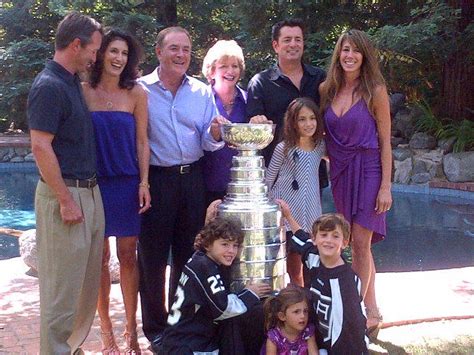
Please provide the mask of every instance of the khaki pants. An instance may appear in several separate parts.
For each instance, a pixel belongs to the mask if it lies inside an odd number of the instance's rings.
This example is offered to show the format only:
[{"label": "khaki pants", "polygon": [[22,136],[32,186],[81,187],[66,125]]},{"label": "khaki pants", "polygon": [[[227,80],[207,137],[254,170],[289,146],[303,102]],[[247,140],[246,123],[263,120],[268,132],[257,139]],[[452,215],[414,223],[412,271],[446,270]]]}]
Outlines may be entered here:
[{"label": "khaki pants", "polygon": [[38,252],[38,262],[40,297],[40,354],[70,354],[75,352],[86,339],[95,316],[100,280],[102,253],[104,238],[104,218],[103,207],[99,187],[95,185],[93,189],[68,187],[75,201],[81,209],[85,219],[83,223],[72,225],[67,225],[62,222],[59,209],[59,204],[53,191],[44,182],[40,181],[37,186],[35,200],[36,222],[36,233]]}]

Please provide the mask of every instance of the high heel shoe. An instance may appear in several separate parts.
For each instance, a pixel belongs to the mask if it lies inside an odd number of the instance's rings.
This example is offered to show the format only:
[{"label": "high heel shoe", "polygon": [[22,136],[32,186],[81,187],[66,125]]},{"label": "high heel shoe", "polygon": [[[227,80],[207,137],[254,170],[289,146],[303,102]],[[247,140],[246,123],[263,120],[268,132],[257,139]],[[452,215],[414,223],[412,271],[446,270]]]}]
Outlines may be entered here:
[{"label": "high heel shoe", "polygon": [[367,320],[371,319],[372,321],[373,319],[377,320],[377,323],[367,328],[366,333],[367,336],[371,342],[374,342],[378,337],[379,332],[383,324],[383,317],[381,314],[379,309],[377,308],[372,309],[366,308],[366,312]]},{"label": "high heel shoe", "polygon": [[138,341],[137,331],[131,332],[127,332],[126,330],[123,334],[124,337],[126,342],[126,348],[124,354],[130,354],[137,355],[141,354],[141,350]]},{"label": "high heel shoe", "polygon": [[102,349],[101,351],[103,355],[120,355],[120,350],[117,345],[115,339],[114,335],[113,330],[106,332],[102,331],[100,332],[102,344]]}]

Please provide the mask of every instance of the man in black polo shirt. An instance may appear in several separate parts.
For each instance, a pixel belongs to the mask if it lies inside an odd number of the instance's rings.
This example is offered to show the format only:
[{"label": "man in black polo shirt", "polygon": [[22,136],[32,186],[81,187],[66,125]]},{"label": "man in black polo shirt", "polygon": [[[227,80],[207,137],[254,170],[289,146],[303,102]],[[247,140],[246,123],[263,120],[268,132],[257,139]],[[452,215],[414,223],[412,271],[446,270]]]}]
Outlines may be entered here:
[{"label": "man in black polo shirt", "polygon": [[46,67],[35,79],[28,98],[28,119],[31,136],[32,149],[41,175],[36,191],[35,204],[39,269],[40,303],[40,354],[68,354],[81,352],[80,347],[88,335],[95,313],[99,286],[104,232],[104,219],[102,201],[95,177],[96,163],[94,136],[91,118],[82,95],[81,85],[77,73],[85,70],[94,61],[102,40],[102,31],[99,23],[87,16],[72,12],[60,22],[56,34],[54,59],[47,62]]},{"label": "man in black polo shirt", "polygon": [[[272,46],[277,55],[277,63],[270,68],[257,74],[249,81],[248,88],[247,117],[254,122],[262,122],[263,117],[254,116],[264,116],[276,125],[275,138],[268,147],[263,150],[266,165],[268,165],[275,147],[282,139],[284,115],[290,102],[298,97],[310,97],[319,105],[320,98],[318,88],[321,82],[325,80],[325,73],[322,69],[302,63],[302,59],[304,48],[304,26],[302,21],[298,19],[279,21],[272,28]],[[326,168],[324,162],[320,168],[320,184],[321,188],[328,185]]]}]

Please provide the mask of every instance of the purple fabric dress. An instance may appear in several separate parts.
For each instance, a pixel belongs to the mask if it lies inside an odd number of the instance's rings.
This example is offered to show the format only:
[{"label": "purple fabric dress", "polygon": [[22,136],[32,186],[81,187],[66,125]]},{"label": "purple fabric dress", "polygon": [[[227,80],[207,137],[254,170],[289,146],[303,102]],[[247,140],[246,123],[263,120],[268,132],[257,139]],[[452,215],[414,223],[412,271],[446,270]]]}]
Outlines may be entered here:
[{"label": "purple fabric dress", "polygon": [[381,184],[382,169],[376,122],[374,118],[370,113],[364,100],[362,98],[343,115],[339,118],[329,106],[324,115],[326,130],[326,144],[330,162],[330,177],[332,191],[337,212],[343,214],[350,223],[354,222],[365,228],[373,231],[372,243],[382,240],[386,234],[386,228],[385,213],[376,214],[375,209],[376,198]]},{"label": "purple fabric dress", "polygon": [[[313,324],[308,324],[308,326],[303,330],[298,338],[293,341],[288,340],[281,332],[280,328],[274,328],[270,329],[267,333],[267,338],[271,340],[276,346],[278,355],[307,355],[308,349],[307,340],[315,334],[315,328]],[[266,355],[266,348],[265,343],[261,350],[260,355]]]}]

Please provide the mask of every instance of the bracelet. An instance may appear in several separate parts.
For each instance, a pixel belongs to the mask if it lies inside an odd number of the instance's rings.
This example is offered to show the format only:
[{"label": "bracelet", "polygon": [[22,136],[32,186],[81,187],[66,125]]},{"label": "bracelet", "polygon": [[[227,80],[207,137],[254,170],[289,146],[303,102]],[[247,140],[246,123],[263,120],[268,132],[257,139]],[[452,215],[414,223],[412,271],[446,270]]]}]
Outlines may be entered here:
[{"label": "bracelet", "polygon": [[139,187],[143,187],[150,188],[150,186],[148,182],[143,181],[138,184]]}]

